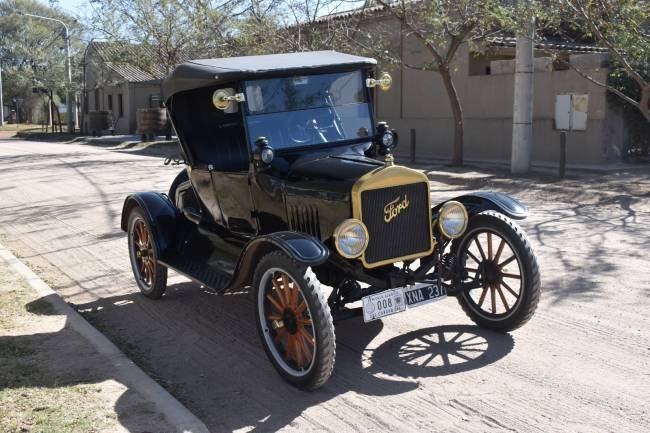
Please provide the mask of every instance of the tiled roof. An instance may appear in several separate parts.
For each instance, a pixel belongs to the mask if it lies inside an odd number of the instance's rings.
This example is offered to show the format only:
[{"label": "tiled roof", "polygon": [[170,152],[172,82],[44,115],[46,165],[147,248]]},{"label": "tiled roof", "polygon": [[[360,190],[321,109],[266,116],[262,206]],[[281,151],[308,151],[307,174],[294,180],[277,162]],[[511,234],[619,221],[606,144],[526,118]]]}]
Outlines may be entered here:
[{"label": "tiled roof", "polygon": [[[608,52],[606,48],[587,44],[575,43],[568,43],[558,40],[548,39],[535,42],[535,48],[542,49],[576,52],[592,53],[601,52]],[[319,17],[314,21],[320,23],[345,19],[361,15],[379,15],[387,9],[382,4],[370,7],[362,6],[345,11],[337,12]],[[509,36],[501,36],[488,39],[489,46],[516,47],[516,38]],[[406,0],[407,4],[412,7],[417,7],[420,2],[419,0]],[[513,3],[509,0],[504,0],[504,3]],[[400,3],[394,3],[396,6]]]},{"label": "tiled roof", "polygon": [[[567,43],[557,40],[550,39],[544,40],[535,41],[535,48],[539,49],[556,50],[560,51],[579,52],[590,53],[607,52],[608,50],[602,47],[587,44],[573,43]],[[488,39],[488,45],[495,47],[516,47],[516,37],[496,37]]]},{"label": "tiled roof", "polygon": [[[98,56],[104,64],[129,82],[141,82],[157,80],[164,78],[166,74],[163,67],[157,64],[155,60],[156,56],[150,48],[126,42],[91,41],[88,48],[93,50]],[[135,59],[144,59],[151,65],[145,70],[135,64]]]}]

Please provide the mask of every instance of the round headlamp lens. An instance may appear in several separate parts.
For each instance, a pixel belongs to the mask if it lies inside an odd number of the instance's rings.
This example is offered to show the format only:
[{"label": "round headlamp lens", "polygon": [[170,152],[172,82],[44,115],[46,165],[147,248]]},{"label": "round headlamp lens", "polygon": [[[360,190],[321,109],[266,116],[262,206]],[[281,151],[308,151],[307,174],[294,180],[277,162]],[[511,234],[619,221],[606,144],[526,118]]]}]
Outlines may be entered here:
[{"label": "round headlamp lens", "polygon": [[445,236],[452,239],[460,237],[465,232],[468,221],[468,216],[465,207],[460,203],[456,201],[449,201],[442,206],[439,216],[439,225],[440,229]]},{"label": "round headlamp lens", "polygon": [[354,258],[360,256],[366,248],[368,244],[368,233],[366,227],[361,221],[353,219],[347,219],[336,228],[334,233],[335,245],[338,251],[343,257],[350,258]]},{"label": "round headlamp lens", "polygon": [[273,161],[274,157],[274,150],[270,147],[265,147],[261,150],[260,154],[260,158],[265,164],[269,164]]},{"label": "round headlamp lens", "polygon": [[392,132],[388,131],[387,131],[382,135],[381,139],[383,147],[391,147],[394,143],[394,136]]}]

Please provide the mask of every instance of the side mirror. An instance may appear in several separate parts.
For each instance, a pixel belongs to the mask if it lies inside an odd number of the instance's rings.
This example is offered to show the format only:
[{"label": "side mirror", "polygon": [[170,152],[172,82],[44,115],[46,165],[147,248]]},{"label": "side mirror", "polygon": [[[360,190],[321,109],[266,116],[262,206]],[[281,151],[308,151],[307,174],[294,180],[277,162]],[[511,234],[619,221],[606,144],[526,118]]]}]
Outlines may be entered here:
[{"label": "side mirror", "polygon": [[253,155],[253,159],[255,167],[259,169],[269,167],[274,158],[274,152],[273,148],[269,144],[268,138],[261,136],[263,137],[258,137],[255,141],[255,150]]}]

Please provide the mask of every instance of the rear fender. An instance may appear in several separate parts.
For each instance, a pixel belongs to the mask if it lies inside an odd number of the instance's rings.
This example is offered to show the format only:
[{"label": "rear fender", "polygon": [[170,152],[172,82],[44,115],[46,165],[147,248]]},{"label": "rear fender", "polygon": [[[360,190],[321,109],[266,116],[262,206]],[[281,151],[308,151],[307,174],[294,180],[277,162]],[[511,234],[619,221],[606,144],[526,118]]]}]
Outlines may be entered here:
[{"label": "rear fender", "polygon": [[[508,195],[496,192],[482,192],[481,191],[457,197],[452,199],[461,203],[465,206],[470,217],[484,211],[491,210],[499,212],[504,214],[512,219],[521,220],[525,219],[528,215],[528,208],[516,199]],[[439,204],[432,209],[432,218],[435,220],[441,207],[445,202]]]},{"label": "rear fender", "polygon": [[178,212],[176,208],[166,196],[162,194],[154,192],[140,192],[129,195],[125,200],[123,207],[121,219],[121,229],[127,232],[128,228],[129,218],[132,211],[136,207],[142,209],[149,225],[154,233],[154,247],[156,250],[157,257],[163,257],[166,251],[175,245]]},{"label": "rear fender", "polygon": [[321,241],[314,237],[306,234],[288,231],[282,231],[257,237],[248,242],[242,251],[232,278],[225,290],[235,289],[251,284],[256,265],[263,256],[275,250],[280,250],[299,263],[310,266],[317,266],[328,260],[329,250]]}]

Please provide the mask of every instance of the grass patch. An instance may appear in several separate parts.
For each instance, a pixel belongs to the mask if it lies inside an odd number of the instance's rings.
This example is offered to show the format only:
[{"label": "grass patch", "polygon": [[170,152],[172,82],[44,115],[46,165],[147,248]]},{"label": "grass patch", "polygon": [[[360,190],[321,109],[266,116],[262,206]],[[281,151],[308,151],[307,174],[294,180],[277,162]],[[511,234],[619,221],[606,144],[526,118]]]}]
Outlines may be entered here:
[{"label": "grass patch", "polygon": [[98,384],[84,383],[84,377],[73,371],[53,374],[49,367],[57,362],[56,357],[62,355],[48,351],[48,347],[65,337],[46,329],[25,335],[21,331],[21,327],[44,319],[44,315],[52,314],[53,310],[49,303],[41,299],[5,266],[0,265],[0,432],[68,433],[95,432],[117,424],[117,416],[101,397],[101,388]]},{"label": "grass patch", "polygon": [[4,126],[0,126],[0,131],[17,131],[36,130],[40,130],[41,126],[37,124],[27,124],[23,123],[17,124],[10,124],[6,123]]},{"label": "grass patch", "polygon": [[24,130],[17,132],[16,137],[26,140],[38,141],[51,142],[69,142],[80,136],[76,134],[72,134],[65,132],[62,133],[58,132],[50,133],[52,132],[43,132],[40,128],[34,129]]}]

